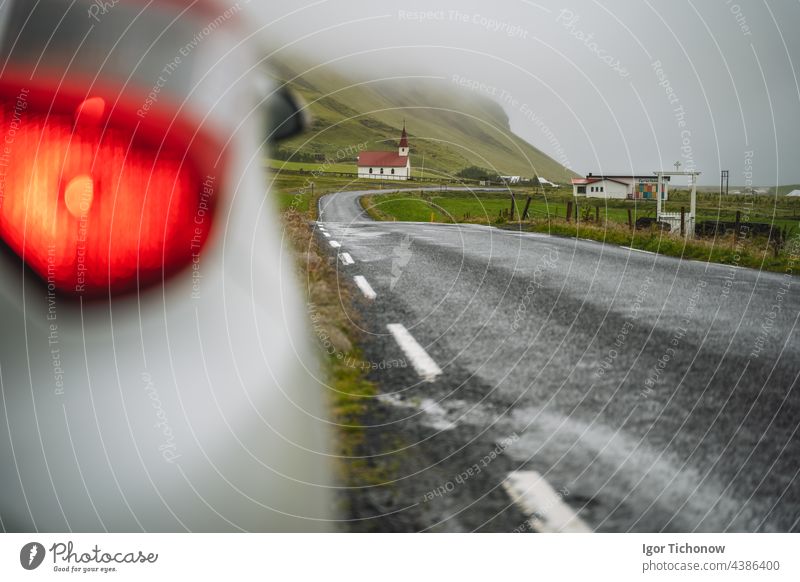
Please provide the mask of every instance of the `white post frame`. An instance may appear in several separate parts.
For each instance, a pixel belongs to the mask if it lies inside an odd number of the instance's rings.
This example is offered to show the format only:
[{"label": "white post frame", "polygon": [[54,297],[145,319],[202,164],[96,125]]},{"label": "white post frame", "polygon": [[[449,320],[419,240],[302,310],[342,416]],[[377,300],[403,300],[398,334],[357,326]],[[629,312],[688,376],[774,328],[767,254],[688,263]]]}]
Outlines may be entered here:
[{"label": "white post frame", "polygon": [[697,171],[687,171],[681,172],[677,170],[673,172],[669,171],[657,171],[653,173],[657,176],[657,209],[656,220],[660,222],[663,214],[666,220],[674,219],[674,216],[662,212],[662,197],[661,189],[666,185],[665,176],[679,176],[684,175],[690,177],[691,184],[690,205],[689,215],[685,217],[686,221],[686,229],[685,236],[691,239],[694,235],[694,231],[696,215],[696,204],[697,178],[701,172]]},{"label": "white post frame", "polygon": [[657,209],[656,218],[658,222],[662,213],[662,205],[661,192],[663,180],[663,173],[659,172],[658,174],[657,185],[656,197],[657,201]]}]

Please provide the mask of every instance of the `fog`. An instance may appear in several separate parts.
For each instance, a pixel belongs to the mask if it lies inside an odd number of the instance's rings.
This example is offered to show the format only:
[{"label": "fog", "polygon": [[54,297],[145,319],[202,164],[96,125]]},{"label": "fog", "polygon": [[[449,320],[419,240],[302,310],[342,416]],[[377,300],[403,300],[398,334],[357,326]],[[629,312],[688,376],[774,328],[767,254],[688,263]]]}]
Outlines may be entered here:
[{"label": "fog", "polygon": [[507,0],[492,2],[437,0],[433,2],[367,2],[321,0],[303,3],[249,3],[248,8],[257,19],[260,35],[276,59],[298,52],[315,64],[324,64],[358,77],[433,74],[453,83],[453,91],[475,91],[500,102],[510,117],[513,131],[578,173],[648,173],[681,162],[681,170],[699,169],[702,184],[718,184],[720,169],[730,169],[730,184],[767,186],[800,182],[800,137],[798,117],[800,102],[796,65],[800,58],[800,42],[792,25],[800,21],[799,3],[645,1],[640,3],[576,1],[560,3]]}]

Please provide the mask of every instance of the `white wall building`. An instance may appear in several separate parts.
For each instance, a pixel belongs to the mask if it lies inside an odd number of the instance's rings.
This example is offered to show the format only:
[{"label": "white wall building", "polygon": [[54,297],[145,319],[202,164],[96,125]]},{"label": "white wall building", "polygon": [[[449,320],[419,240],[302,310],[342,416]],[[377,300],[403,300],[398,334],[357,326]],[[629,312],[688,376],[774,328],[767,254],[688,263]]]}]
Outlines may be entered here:
[{"label": "white wall building", "polygon": [[363,152],[358,156],[357,165],[358,178],[390,180],[411,180],[411,166],[409,154],[409,147],[407,133],[404,125],[397,153],[389,151],[381,151]]},{"label": "white wall building", "polygon": [[[658,187],[658,178],[654,175],[645,176],[625,175],[604,175],[596,176],[590,173],[584,178],[575,178],[571,180],[573,188],[573,196],[578,197],[614,199],[649,199],[656,200],[656,191]],[[669,177],[665,175],[662,188],[662,201],[666,201],[668,197],[668,185]]]}]

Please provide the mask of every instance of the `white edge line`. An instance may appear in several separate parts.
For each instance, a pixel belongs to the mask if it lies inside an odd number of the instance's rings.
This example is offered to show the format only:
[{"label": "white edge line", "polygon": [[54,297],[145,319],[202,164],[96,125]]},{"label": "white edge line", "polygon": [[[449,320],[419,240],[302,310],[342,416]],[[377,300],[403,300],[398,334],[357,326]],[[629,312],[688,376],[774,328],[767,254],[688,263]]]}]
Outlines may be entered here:
[{"label": "white edge line", "polygon": [[388,324],[387,328],[394,337],[402,350],[411,361],[412,365],[421,378],[428,382],[433,382],[437,376],[441,375],[442,371],[436,363],[419,343],[414,338],[402,324]]},{"label": "white edge line", "polygon": [[353,278],[360,289],[366,298],[372,300],[378,296],[364,276],[358,275]]},{"label": "white edge line", "polygon": [[542,533],[591,533],[591,528],[563,501],[563,494],[558,492],[536,471],[515,471],[508,474],[502,484],[511,499],[528,518],[528,522],[533,530]]},{"label": "white edge line", "polygon": [[621,246],[620,248],[641,253],[653,255],[658,255],[658,253],[653,252],[640,249],[638,249],[626,246]]},{"label": "white edge line", "polygon": [[342,246],[341,245],[339,242],[332,240],[330,241],[329,242],[330,246],[334,248],[338,248]]},{"label": "white edge line", "polygon": [[344,252],[340,254],[340,258],[343,264],[346,265],[351,265],[355,262],[350,254],[346,252]]},{"label": "white edge line", "polygon": [[322,231],[321,231],[324,237],[325,236],[326,238],[330,238],[331,235],[329,233]]}]

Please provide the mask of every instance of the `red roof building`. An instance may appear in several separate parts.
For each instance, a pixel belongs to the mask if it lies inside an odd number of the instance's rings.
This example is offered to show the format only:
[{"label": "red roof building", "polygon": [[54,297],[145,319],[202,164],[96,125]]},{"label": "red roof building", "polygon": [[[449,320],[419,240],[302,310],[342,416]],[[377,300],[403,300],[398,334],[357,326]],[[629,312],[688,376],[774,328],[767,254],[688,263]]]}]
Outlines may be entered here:
[{"label": "red roof building", "polygon": [[411,167],[409,153],[409,145],[407,132],[404,124],[399,144],[397,151],[369,151],[360,153],[357,162],[357,169],[359,178],[376,179],[407,180],[411,178]]},{"label": "red roof building", "polygon": [[394,152],[371,151],[373,152],[362,152],[358,157],[358,166],[387,167],[405,167],[408,163],[409,159]]}]

